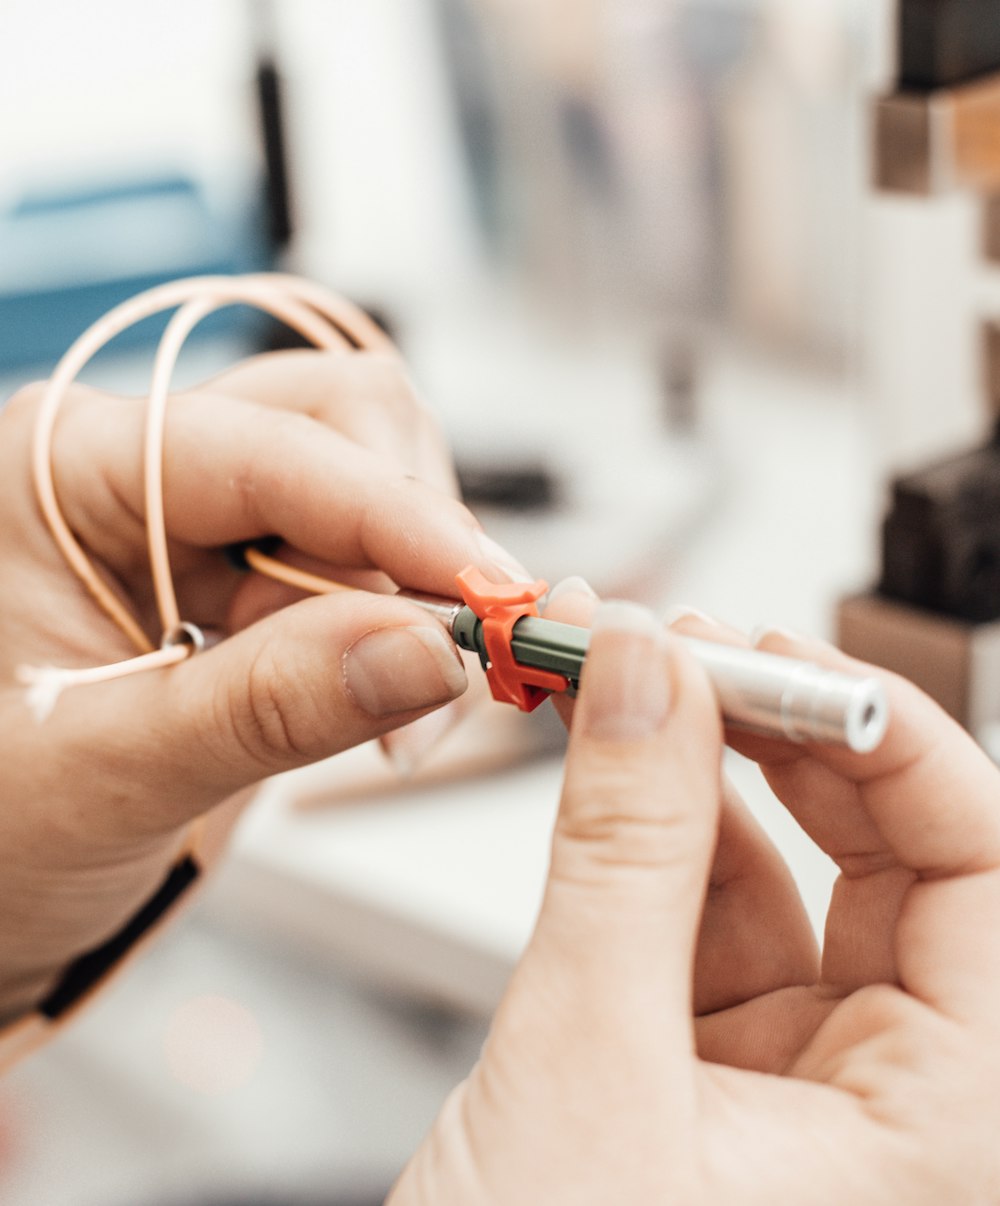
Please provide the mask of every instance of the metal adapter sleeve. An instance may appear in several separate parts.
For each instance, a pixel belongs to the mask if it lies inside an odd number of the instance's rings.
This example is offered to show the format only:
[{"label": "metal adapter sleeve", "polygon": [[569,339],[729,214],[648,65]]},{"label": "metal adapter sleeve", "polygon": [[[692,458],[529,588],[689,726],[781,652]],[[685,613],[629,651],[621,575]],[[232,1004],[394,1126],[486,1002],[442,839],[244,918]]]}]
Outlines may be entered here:
[{"label": "metal adapter sleeve", "polygon": [[772,654],[689,639],[685,642],[709,674],[727,720],[742,727],[799,742],[812,741],[845,745],[856,752],[866,753],[876,748],[885,733],[888,721],[888,707],[881,684],[874,678],[853,676]]}]

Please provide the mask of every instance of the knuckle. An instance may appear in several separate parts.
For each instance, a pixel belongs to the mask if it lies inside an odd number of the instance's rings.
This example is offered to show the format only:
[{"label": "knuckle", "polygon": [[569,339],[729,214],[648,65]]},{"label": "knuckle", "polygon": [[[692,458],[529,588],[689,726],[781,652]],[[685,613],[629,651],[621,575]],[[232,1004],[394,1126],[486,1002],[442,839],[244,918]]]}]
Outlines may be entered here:
[{"label": "knuckle", "polygon": [[47,384],[42,381],[37,381],[21,387],[7,401],[4,408],[5,421],[22,422],[34,416],[40,404]]},{"label": "knuckle", "polygon": [[318,711],[312,705],[308,693],[299,686],[293,673],[269,652],[266,646],[256,652],[239,687],[227,686],[223,701],[225,727],[238,747],[252,762],[268,772],[300,765],[322,755]]},{"label": "knuckle", "polygon": [[[417,476],[399,471],[395,471],[386,475],[380,484],[378,496],[367,499],[364,504],[361,517],[364,532],[370,536],[377,530],[390,526],[408,534],[415,546],[420,542],[421,534],[438,531],[440,523],[458,519],[464,521],[465,508],[450,496],[440,492]],[[404,525],[400,525],[400,517],[405,517]]]},{"label": "knuckle", "polygon": [[[263,501],[268,495],[286,491],[294,481],[302,459],[302,448],[312,440],[314,433],[314,421],[300,412],[268,408],[262,408],[255,418],[254,439],[241,449],[230,468],[229,485],[247,519],[254,523],[262,522]],[[270,455],[261,455],[261,449],[270,449]]]},{"label": "knuckle", "polygon": [[856,1029],[867,1037],[886,1034],[891,1032],[908,1034],[915,1022],[919,1031],[934,1016],[925,1007],[902,991],[897,985],[886,983],[865,984],[854,992],[849,1004]]},{"label": "knuckle", "polygon": [[5,466],[5,472],[12,468],[15,461],[21,466],[22,471],[27,462],[24,449],[30,441],[44,386],[39,383],[18,389],[3,406],[0,416],[0,446],[5,462],[10,458],[10,467]]},{"label": "knuckle", "polygon": [[[116,399],[78,383],[72,383],[66,388],[60,401],[59,419],[50,435],[52,461],[58,461],[64,469],[85,460],[80,451],[90,433],[90,424],[96,404],[107,405]],[[2,427],[0,446],[6,452],[16,453],[19,463],[26,464],[23,447],[34,439],[37,423],[49,385],[48,381],[40,380],[20,387],[0,408],[0,423]]]},{"label": "knuckle", "polygon": [[585,780],[568,781],[567,790],[574,794],[573,806],[562,810],[555,829],[561,839],[576,851],[575,858],[591,866],[660,867],[685,861],[704,844],[703,824],[692,809],[676,802],[635,774],[625,761],[587,766]]},{"label": "knuckle", "polygon": [[359,374],[358,387],[364,392],[366,405],[378,407],[386,418],[408,434],[424,429],[436,429],[436,421],[420,398],[402,362],[398,357],[385,353],[361,353],[356,356]]},{"label": "knuckle", "polygon": [[359,372],[374,395],[388,402],[401,405],[412,410],[420,406],[413,386],[399,357],[384,352],[361,352],[356,354],[355,360]]},{"label": "knuckle", "polygon": [[452,494],[413,474],[398,474],[387,485],[387,493],[398,514],[419,514],[423,523],[438,523],[453,524],[474,532],[481,532],[481,524],[466,505]]}]

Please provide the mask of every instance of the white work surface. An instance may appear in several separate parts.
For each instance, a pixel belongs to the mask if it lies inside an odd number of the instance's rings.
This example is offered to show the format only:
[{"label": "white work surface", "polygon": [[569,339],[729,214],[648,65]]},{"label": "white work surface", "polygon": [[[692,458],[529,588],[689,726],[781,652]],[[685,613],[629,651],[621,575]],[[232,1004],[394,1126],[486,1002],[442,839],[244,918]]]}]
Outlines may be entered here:
[{"label": "white work surface", "polygon": [[[476,1011],[491,1010],[533,925],[544,881],[550,830],[559,792],[561,765],[556,756],[475,778],[425,787],[402,785],[394,792],[320,809],[297,810],[292,801],[335,777],[336,767],[315,768],[271,781],[245,820],[212,897],[212,912],[231,926],[279,936],[294,948],[343,963],[360,976]],[[662,557],[670,560],[669,595],[661,604],[689,603],[747,629],[766,622],[828,636],[836,597],[871,580],[881,494],[874,481],[866,417],[848,393],[812,376],[776,371],[732,355],[719,355],[704,388],[703,431],[717,457],[723,486],[695,529]],[[754,766],[732,756],[729,772],[792,866],[813,921],[820,929],[833,877],[833,865],[808,842],[773,797]],[[342,756],[340,768],[353,775],[380,755],[371,747]]]}]

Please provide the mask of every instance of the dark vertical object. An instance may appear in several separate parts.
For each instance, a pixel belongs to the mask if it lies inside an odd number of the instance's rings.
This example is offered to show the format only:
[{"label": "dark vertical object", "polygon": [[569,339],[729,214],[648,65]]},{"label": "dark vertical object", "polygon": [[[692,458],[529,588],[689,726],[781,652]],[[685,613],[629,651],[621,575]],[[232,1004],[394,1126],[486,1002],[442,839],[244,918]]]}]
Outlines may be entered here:
[{"label": "dark vertical object", "polygon": [[272,262],[277,261],[290,243],[294,228],[284,111],[283,82],[278,68],[276,14],[274,0],[250,0],[249,19],[256,59],[255,80],[261,146],[264,164],[263,203],[266,236]]},{"label": "dark vertical object", "polygon": [[[278,67],[276,15],[274,0],[251,0],[248,5],[250,26],[255,57],[255,89],[264,173],[261,184],[260,219],[270,269],[280,268],[294,233],[292,190],[288,158],[282,78]],[[313,346],[295,331],[274,319],[266,318],[259,323],[257,343],[260,351],[268,352]]]},{"label": "dark vertical object", "polygon": [[290,187],[283,114],[283,104],[281,79],[274,59],[265,54],[259,58],[256,71],[256,81],[265,167],[264,196],[268,240],[275,257],[285,250],[290,242],[293,230],[290,196]]},{"label": "dark vertical object", "polygon": [[923,91],[960,84],[982,75],[1000,70],[1000,0],[898,0],[899,60],[899,88]]}]

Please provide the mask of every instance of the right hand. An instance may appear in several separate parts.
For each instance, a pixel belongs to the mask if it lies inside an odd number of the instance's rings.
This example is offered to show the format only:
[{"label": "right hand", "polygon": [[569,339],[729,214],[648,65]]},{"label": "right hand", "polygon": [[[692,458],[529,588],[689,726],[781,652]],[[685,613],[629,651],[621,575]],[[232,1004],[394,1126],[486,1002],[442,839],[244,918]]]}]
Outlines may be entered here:
[{"label": "right hand", "polygon": [[[840,866],[821,959],[788,869],[738,801],[725,793],[720,774],[721,724],[711,686],[687,650],[639,610],[599,611],[575,711],[547,887],[537,927],[501,1004],[479,1063],[450,1099],[390,1197],[391,1206],[605,1206],[610,1202],[696,1206],[993,1206],[1000,1193],[1000,774],[965,733],[911,685],[880,671],[890,699],[892,722],[882,746],[872,754],[753,738],[738,739],[800,824]],[[771,634],[765,648],[834,667],[856,666],[828,646]],[[545,614],[576,621],[562,600]]]}]

